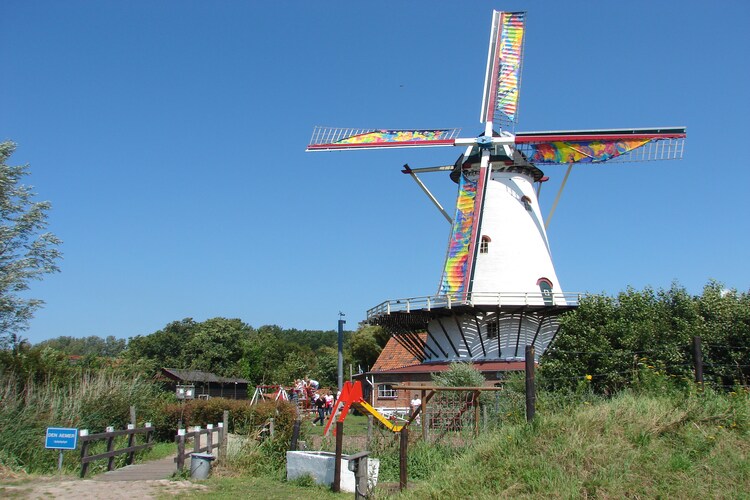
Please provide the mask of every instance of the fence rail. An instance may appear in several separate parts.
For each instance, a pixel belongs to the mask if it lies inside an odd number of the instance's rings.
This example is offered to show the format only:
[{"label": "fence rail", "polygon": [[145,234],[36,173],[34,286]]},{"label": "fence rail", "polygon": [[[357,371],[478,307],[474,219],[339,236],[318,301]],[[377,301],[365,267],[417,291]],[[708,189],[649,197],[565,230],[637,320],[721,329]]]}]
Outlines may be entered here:
[{"label": "fence rail", "polygon": [[[153,428],[150,423],[146,423],[143,428],[137,428],[132,424],[128,424],[128,429],[122,430],[110,430],[101,433],[89,434],[87,430],[81,430],[79,440],[81,443],[81,470],[80,477],[84,478],[87,472],[90,463],[99,460],[107,458],[108,460],[107,470],[110,471],[114,470],[115,466],[114,460],[116,456],[127,453],[128,454],[127,463],[129,465],[133,463],[135,452],[147,449],[153,446]],[[89,456],[90,445],[93,441],[107,439],[107,452]],[[119,449],[114,449],[115,437],[128,435],[128,443],[127,447]],[[146,434],[146,440],[145,444],[135,445],[136,434]]]},{"label": "fence rail", "polygon": [[[226,455],[226,437],[228,416],[228,412],[225,412],[224,421],[219,423],[215,426],[209,423],[204,430],[199,426],[194,427],[192,431],[189,432],[184,429],[179,429],[175,439],[177,446],[177,455],[174,459],[177,465],[177,469],[180,471],[184,470],[185,459],[190,457],[191,454],[204,452],[211,453],[214,448],[218,450],[217,457],[223,459]],[[206,436],[206,446],[201,446],[202,440],[201,436]],[[192,449],[187,449],[188,441],[192,439]],[[218,439],[214,440],[214,434],[218,434]]]}]

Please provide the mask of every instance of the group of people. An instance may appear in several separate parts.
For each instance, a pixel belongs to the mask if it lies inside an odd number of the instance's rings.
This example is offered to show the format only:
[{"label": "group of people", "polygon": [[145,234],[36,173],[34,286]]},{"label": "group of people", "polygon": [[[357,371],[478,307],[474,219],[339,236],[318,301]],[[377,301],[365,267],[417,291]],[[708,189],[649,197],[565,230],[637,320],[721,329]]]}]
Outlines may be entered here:
[{"label": "group of people", "polygon": [[317,426],[317,422],[323,423],[326,417],[330,415],[332,411],[335,399],[333,394],[329,392],[325,394],[319,394],[316,392],[313,396],[312,405],[317,412],[317,417],[313,420],[312,424]]},{"label": "group of people", "polygon": [[293,397],[296,399],[306,400],[306,407],[309,407],[312,401],[314,393],[315,395],[319,388],[319,382],[308,377],[301,379],[296,379],[294,384],[293,393]]},{"label": "group of people", "polygon": [[324,422],[325,418],[331,414],[335,400],[334,394],[329,391],[319,391],[319,382],[306,376],[304,379],[296,379],[293,390],[293,399],[305,399],[305,408],[317,411],[317,416],[313,421],[313,425],[317,425],[317,422]]}]

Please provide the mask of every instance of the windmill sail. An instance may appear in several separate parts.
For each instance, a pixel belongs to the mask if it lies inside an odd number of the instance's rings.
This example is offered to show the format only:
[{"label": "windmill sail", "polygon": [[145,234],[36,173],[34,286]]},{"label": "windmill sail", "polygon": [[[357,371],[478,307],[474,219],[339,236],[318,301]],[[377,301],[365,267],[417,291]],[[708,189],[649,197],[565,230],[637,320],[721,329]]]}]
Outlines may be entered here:
[{"label": "windmill sail", "polygon": [[493,122],[496,118],[508,123],[515,123],[517,114],[525,23],[525,12],[502,12],[494,11],[487,64],[481,118],[481,122]]},{"label": "windmill sail", "polygon": [[683,153],[686,134],[684,126],[679,128],[655,129],[567,131],[521,133],[516,135],[516,146],[530,163],[540,165],[582,163],[591,163],[680,159]]},{"label": "windmill sail", "polygon": [[461,129],[361,129],[347,128],[315,127],[310,143],[307,147],[307,151],[389,148],[396,148],[428,146],[454,146]]}]

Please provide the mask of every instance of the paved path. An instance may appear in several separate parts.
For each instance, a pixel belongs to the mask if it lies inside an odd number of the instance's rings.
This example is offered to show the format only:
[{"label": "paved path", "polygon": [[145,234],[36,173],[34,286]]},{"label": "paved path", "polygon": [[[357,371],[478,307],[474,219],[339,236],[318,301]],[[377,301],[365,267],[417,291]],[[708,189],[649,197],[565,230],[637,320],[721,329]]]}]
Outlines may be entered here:
[{"label": "paved path", "polygon": [[128,466],[94,476],[92,479],[96,481],[135,481],[148,480],[169,479],[176,471],[175,456],[171,456],[166,458]]}]

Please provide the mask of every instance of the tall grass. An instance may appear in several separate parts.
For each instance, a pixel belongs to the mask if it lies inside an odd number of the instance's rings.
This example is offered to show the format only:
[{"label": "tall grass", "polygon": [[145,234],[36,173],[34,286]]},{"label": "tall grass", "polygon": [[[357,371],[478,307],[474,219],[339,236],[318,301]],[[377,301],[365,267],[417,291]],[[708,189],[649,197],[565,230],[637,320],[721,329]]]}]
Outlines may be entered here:
[{"label": "tall grass", "polygon": [[710,391],[680,390],[660,382],[660,386],[626,391],[610,399],[598,399],[557,406],[547,412],[538,412],[534,423],[509,423],[485,434],[461,456],[446,464],[403,496],[407,498],[481,498],[596,497],[685,498],[746,497],[750,487],[750,433],[748,425],[750,402],[747,393],[719,394]]},{"label": "tall grass", "polygon": [[[83,373],[64,382],[37,382],[32,379],[22,380],[11,374],[0,375],[0,465],[14,469],[22,468],[28,472],[46,472],[56,468],[57,451],[44,449],[44,439],[46,427],[64,427],[87,428],[93,433],[103,431],[107,425],[122,429],[129,421],[129,407],[134,404],[140,413],[139,420],[150,419],[159,399],[157,388],[148,380],[138,377],[125,377],[116,373],[100,371],[95,373]],[[67,452],[65,462],[74,468],[78,463],[77,453]]]}]

